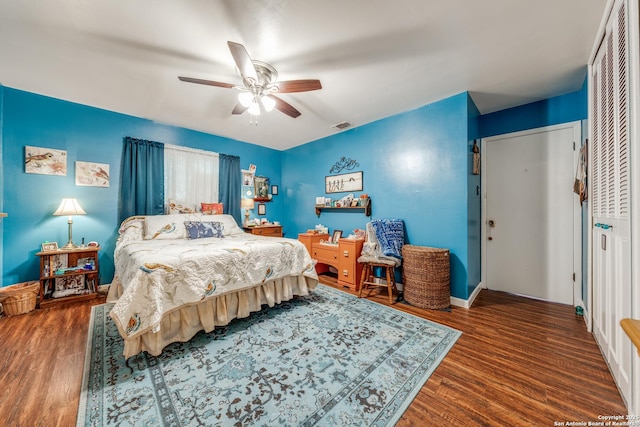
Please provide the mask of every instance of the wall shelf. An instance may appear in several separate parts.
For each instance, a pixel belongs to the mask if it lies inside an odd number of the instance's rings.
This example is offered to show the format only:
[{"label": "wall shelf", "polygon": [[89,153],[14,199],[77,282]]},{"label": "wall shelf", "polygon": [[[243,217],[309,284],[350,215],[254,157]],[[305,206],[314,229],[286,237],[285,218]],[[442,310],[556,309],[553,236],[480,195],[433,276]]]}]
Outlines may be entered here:
[{"label": "wall shelf", "polygon": [[319,206],[315,206],[315,211],[317,216],[320,217],[322,211],[336,211],[359,210],[364,211],[365,215],[369,217],[371,216],[371,199],[367,198],[364,205],[359,206],[355,207],[333,207]]}]

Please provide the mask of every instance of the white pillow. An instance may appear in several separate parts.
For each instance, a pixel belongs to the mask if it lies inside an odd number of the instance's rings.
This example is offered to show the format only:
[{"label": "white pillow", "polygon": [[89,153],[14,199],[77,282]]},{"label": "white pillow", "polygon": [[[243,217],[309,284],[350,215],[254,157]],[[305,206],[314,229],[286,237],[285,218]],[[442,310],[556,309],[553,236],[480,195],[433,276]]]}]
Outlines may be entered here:
[{"label": "white pillow", "polygon": [[232,215],[226,214],[219,214],[217,215],[206,215],[204,221],[216,221],[220,222],[222,226],[222,230],[225,236],[242,234],[244,233],[243,229],[239,227]]},{"label": "white pillow", "polygon": [[200,221],[200,214],[172,214],[170,215],[154,215],[145,217],[145,229],[144,240],[151,240],[178,239],[187,239],[187,234],[184,222],[187,221]]}]

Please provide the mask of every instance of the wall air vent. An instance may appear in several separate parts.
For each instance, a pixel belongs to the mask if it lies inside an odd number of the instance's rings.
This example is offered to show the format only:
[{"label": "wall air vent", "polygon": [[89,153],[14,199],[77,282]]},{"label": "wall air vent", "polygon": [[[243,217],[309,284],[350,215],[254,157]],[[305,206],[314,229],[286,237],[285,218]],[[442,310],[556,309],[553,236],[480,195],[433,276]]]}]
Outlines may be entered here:
[{"label": "wall air vent", "polygon": [[339,123],[332,126],[332,127],[337,129],[339,130],[343,130],[352,126],[351,123],[345,121],[340,123]]}]

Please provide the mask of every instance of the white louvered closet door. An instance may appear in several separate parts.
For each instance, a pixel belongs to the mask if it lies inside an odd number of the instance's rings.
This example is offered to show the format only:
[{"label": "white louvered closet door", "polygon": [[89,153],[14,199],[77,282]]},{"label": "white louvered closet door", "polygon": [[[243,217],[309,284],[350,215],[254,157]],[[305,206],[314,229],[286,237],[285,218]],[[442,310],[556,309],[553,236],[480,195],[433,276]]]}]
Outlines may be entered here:
[{"label": "white louvered closet door", "polygon": [[631,317],[631,267],[629,167],[629,72],[628,47],[628,22],[626,1],[618,0],[615,5],[607,25],[606,33],[592,66],[591,83],[591,140],[590,144],[591,162],[591,204],[593,223],[592,233],[593,299],[592,303],[593,332],[611,369],[616,382],[626,402],[630,402],[633,347],[619,325],[621,318]]}]

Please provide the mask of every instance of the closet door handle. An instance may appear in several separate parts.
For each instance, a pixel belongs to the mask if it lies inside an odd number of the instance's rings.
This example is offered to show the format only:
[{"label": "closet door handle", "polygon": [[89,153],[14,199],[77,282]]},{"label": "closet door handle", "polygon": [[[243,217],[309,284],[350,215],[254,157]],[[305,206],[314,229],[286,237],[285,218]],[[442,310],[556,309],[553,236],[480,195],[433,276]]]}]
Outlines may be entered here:
[{"label": "closet door handle", "polygon": [[594,224],[595,227],[601,228],[605,230],[607,230],[614,227],[612,226],[614,225],[599,223]]}]

